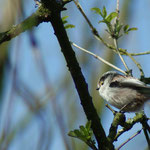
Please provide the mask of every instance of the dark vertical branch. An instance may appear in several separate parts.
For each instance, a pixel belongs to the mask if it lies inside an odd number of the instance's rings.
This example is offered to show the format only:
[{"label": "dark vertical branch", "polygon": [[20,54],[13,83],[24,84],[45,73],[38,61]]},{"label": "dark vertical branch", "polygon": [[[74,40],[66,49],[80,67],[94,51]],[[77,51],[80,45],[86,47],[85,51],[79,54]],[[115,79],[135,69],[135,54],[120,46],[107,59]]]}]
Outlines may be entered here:
[{"label": "dark vertical branch", "polygon": [[61,50],[64,56],[67,63],[67,67],[68,67],[74,82],[76,88],[78,93],[85,113],[88,119],[92,121],[92,128],[98,144],[99,149],[103,150],[110,149],[114,149],[113,145],[110,143],[108,141],[103,128],[100,122],[100,120],[92,102],[92,99],[88,91],[88,87],[86,83],[85,79],[81,71],[81,69],[78,63],[74,52],[71,46],[66,32],[61,19],[60,14],[55,12],[55,13],[50,14],[52,15],[50,20],[53,27],[58,40],[61,47]]}]

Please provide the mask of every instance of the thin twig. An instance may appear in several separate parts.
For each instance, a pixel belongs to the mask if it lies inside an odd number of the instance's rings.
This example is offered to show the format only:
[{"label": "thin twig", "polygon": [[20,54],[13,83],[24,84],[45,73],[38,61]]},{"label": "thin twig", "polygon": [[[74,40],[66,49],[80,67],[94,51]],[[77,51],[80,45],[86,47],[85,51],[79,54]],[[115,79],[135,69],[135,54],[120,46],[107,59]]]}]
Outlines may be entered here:
[{"label": "thin twig", "polygon": [[118,147],[116,150],[119,150],[126,144],[135,137],[139,134],[141,133],[142,129],[138,131],[132,136]]},{"label": "thin twig", "polygon": [[95,54],[79,46],[72,42],[71,43],[72,45],[85,52],[93,56],[97,59],[101,61],[111,67],[117,70],[126,75],[127,73],[121,69],[110,63],[99,56],[98,56]]},{"label": "thin twig", "polygon": [[90,21],[83,10],[79,2],[77,1],[79,0],[73,0],[75,4],[85,19],[90,27],[93,33],[94,30],[95,32],[95,29]]},{"label": "thin twig", "polygon": [[[117,38],[113,37],[114,41],[114,45],[117,52],[121,60],[127,71],[128,73],[129,71],[129,69],[123,58],[120,53],[118,46]],[[117,0],[116,9],[116,13],[118,14],[114,22],[114,26],[115,28],[115,24],[117,23],[118,20],[119,22],[119,0]]]},{"label": "thin twig", "polygon": [[[92,24],[90,20],[89,20],[80,4],[77,0],[73,0],[78,9],[81,13],[87,22],[92,31],[93,34],[95,38],[103,43],[106,47],[115,51],[116,53],[116,50],[114,46],[109,44],[104,41],[102,37],[101,37],[96,29]],[[146,51],[148,52],[134,53],[128,53],[132,56],[134,56],[145,55],[150,54],[150,51]],[[119,47],[119,51],[123,54],[121,55],[127,55],[126,50],[127,49],[121,49],[123,48],[120,49]],[[117,6],[119,9],[118,5],[119,7],[119,2],[117,2],[118,6]]]},{"label": "thin twig", "polygon": [[115,20],[114,25],[118,19],[119,21],[119,0],[117,0],[116,7],[116,13],[118,14]]},{"label": "thin twig", "polygon": [[120,53],[118,48],[118,44],[116,39],[114,39],[114,44],[118,54],[121,60],[127,71],[128,73],[129,71],[129,69],[123,58]]},{"label": "thin twig", "polygon": [[107,47],[111,49],[115,49],[113,46],[105,42],[102,37],[101,37],[96,29],[92,24],[91,22],[86,15],[83,9],[78,1],[79,0],[73,0],[78,9],[85,19],[91,29],[92,32],[94,36],[97,40],[101,42]]},{"label": "thin twig", "polygon": [[[136,56],[150,54],[150,51],[138,53],[129,53],[125,50],[127,49],[118,48],[118,50],[115,50],[117,49],[113,46],[105,42],[102,37],[101,37],[96,29],[96,27],[95,29],[91,22],[86,15],[79,2],[77,1],[79,0],[73,0],[75,4],[85,19],[91,29],[93,34],[95,38],[103,43],[107,48],[111,49],[115,52],[118,53],[123,63],[127,70],[128,70],[130,69],[127,69],[127,65],[125,64],[124,60],[121,55],[125,55],[130,57],[135,64],[136,64],[139,69],[141,73],[141,77],[144,76],[144,73],[141,66],[132,56]],[[117,17],[119,17],[119,0],[117,0],[116,13],[117,11],[118,15]],[[120,53],[122,54],[119,54]]]},{"label": "thin twig", "polygon": [[119,0],[117,0],[116,11],[118,14],[119,16]]},{"label": "thin twig", "polygon": [[146,52],[134,53],[128,53],[132,56],[134,56],[145,55],[150,54],[150,51],[146,51]]},{"label": "thin twig", "polygon": [[104,105],[114,114],[116,114],[116,111],[111,108],[108,104]]},{"label": "thin twig", "polygon": [[132,57],[130,53],[127,53],[127,54],[136,65],[138,68],[141,74],[141,77],[144,77],[144,73],[142,68],[140,64]]}]

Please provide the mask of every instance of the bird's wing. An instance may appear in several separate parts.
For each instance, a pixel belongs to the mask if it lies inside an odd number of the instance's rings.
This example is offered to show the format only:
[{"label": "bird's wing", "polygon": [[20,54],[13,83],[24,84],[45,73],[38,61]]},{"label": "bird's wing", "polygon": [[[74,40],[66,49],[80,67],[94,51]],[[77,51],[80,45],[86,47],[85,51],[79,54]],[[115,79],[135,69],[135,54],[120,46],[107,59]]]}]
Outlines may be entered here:
[{"label": "bird's wing", "polygon": [[136,82],[131,82],[125,81],[127,82],[122,82],[120,83],[120,87],[129,88],[136,90],[142,94],[144,94],[146,96],[150,97],[150,87],[146,86],[143,82],[140,81]]},{"label": "bird's wing", "polygon": [[110,83],[110,87],[126,88],[130,88],[131,89],[136,90],[142,94],[146,95],[144,96],[150,97],[150,87],[146,86],[147,85],[143,82],[135,78],[127,78],[121,77],[123,78],[117,78],[111,81],[113,82]]}]

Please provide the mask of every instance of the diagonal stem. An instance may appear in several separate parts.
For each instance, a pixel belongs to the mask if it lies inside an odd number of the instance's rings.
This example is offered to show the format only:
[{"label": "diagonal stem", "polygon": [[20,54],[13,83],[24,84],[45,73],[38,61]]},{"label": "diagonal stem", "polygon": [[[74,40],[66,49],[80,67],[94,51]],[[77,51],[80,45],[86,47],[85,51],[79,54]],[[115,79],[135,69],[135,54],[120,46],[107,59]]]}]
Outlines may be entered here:
[{"label": "diagonal stem", "polygon": [[118,48],[118,44],[116,39],[114,39],[114,44],[116,48],[118,54],[121,60],[127,71],[127,72],[131,72],[130,71],[128,67],[120,53]]},{"label": "diagonal stem", "polygon": [[115,149],[114,148],[113,144],[108,141],[106,135],[99,118],[97,113],[95,109],[93,104],[92,99],[89,93],[87,84],[83,75],[80,67],[75,56],[75,54],[71,46],[66,32],[62,21],[59,13],[53,12],[51,13],[52,17],[51,16],[50,21],[53,27],[58,40],[61,47],[61,50],[64,56],[67,63],[67,65],[72,77],[80,99],[82,105],[86,115],[88,119],[92,121],[92,126],[93,132],[96,138],[98,144],[98,148],[100,149],[107,150],[109,146],[109,149],[111,150]]},{"label": "diagonal stem", "polygon": [[85,52],[93,56],[97,59],[101,61],[107,65],[121,72],[126,75],[126,72],[122,70],[116,66],[110,63],[99,56],[98,56],[95,54],[79,46],[74,43],[71,42],[72,45]]}]

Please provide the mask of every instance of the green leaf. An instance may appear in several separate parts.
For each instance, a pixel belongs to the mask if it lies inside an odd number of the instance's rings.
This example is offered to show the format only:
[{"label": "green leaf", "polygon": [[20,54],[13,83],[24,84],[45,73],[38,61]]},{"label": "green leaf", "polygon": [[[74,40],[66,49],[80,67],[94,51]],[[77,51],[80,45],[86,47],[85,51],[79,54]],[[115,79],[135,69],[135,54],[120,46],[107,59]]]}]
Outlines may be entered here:
[{"label": "green leaf", "polygon": [[117,32],[119,33],[123,26],[124,25],[120,24],[117,26]]},{"label": "green leaf", "polygon": [[82,125],[79,127],[81,131],[84,131],[85,129],[86,128]]},{"label": "green leaf", "polygon": [[76,27],[74,26],[76,25],[68,24],[65,26],[65,29],[72,28]]},{"label": "green leaf", "polygon": [[66,16],[62,17],[63,22],[65,20],[70,16]]},{"label": "green leaf", "polygon": [[128,23],[127,25],[125,25],[123,29],[125,33],[126,31],[127,33],[127,31],[129,27]]},{"label": "green leaf", "polygon": [[119,33],[122,28],[124,26],[121,24],[120,23],[117,27],[117,30]]},{"label": "green leaf", "polygon": [[62,20],[63,24],[66,24],[68,25],[65,25],[65,29],[72,28],[76,27],[75,26],[71,24],[67,24],[69,22],[66,20],[69,16],[65,16],[61,18],[63,19]]},{"label": "green leaf", "polygon": [[91,121],[88,121],[84,127],[83,125],[79,126],[79,129],[75,129],[74,131],[70,131],[68,134],[69,136],[80,139],[81,140],[91,147],[92,148],[93,147],[97,147],[95,146],[95,142],[96,141],[92,140],[92,135],[93,133],[91,129]]},{"label": "green leaf", "polygon": [[120,24],[119,20],[116,20],[115,28],[114,32],[115,30],[115,34],[114,35],[117,40],[119,38],[123,35],[121,34],[120,33],[120,32],[123,26],[123,24]]},{"label": "green leaf", "polygon": [[75,129],[77,130],[71,131],[67,134],[72,137],[77,138],[85,142],[87,142],[87,138],[83,135],[82,134],[79,130]]},{"label": "green leaf", "polygon": [[66,24],[67,22],[67,20],[66,19],[70,16],[66,16],[62,17],[63,24]]},{"label": "green leaf", "polygon": [[84,135],[85,135],[84,131],[85,133],[85,127],[81,125],[79,128],[80,128],[80,132]]},{"label": "green leaf", "polygon": [[87,130],[90,130],[91,126],[91,121],[88,121],[85,126]]},{"label": "green leaf", "polygon": [[128,31],[134,31],[138,29],[134,27],[133,28],[129,28]]},{"label": "green leaf", "polygon": [[134,31],[138,29],[134,27],[133,28],[129,28],[129,25],[125,25],[123,29],[124,29],[124,33],[127,34],[130,32],[128,31]]},{"label": "green leaf", "polygon": [[84,137],[87,137],[89,134],[87,130],[84,126],[80,126],[80,131]]},{"label": "green leaf", "polygon": [[78,129],[75,129],[74,132],[76,135],[76,137],[81,137],[82,135]]},{"label": "green leaf", "polygon": [[67,20],[64,20],[63,23],[64,24],[68,23]]},{"label": "green leaf", "polygon": [[91,136],[87,136],[86,139],[89,140],[91,139]]},{"label": "green leaf", "polygon": [[71,131],[67,134],[72,137],[77,137],[76,133],[73,131]]},{"label": "green leaf", "polygon": [[104,6],[102,11],[103,15],[103,18],[106,18],[107,14],[107,12],[105,6]]},{"label": "green leaf", "polygon": [[109,14],[105,19],[106,21],[110,23],[115,17],[117,17],[118,14],[115,12],[113,12]]},{"label": "green leaf", "polygon": [[97,14],[102,15],[101,10],[98,8],[95,7],[90,9],[95,12]]},{"label": "green leaf", "polygon": [[106,23],[106,21],[105,20],[101,20],[97,23]]}]

